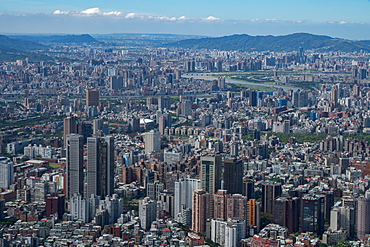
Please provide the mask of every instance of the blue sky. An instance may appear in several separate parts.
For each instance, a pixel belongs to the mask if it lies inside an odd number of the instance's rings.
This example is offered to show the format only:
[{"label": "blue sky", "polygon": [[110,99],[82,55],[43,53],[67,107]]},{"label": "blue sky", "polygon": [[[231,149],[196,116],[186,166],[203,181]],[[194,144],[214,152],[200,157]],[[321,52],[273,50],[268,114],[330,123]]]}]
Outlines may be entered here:
[{"label": "blue sky", "polygon": [[245,33],[253,35],[277,35],[295,32],[307,32],[351,39],[370,39],[370,0],[266,0],[262,1],[256,0],[188,0],[184,1],[174,0],[76,0],[66,0],[62,1],[52,0],[0,0],[0,33],[122,33],[126,32],[145,33],[162,33],[193,34],[215,36],[229,35],[236,33]]}]

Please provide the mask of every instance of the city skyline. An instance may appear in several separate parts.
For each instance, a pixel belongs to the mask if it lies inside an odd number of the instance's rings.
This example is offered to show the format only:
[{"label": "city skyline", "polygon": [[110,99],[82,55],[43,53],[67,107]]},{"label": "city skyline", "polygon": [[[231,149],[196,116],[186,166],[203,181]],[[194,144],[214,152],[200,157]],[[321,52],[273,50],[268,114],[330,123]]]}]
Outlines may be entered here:
[{"label": "city skyline", "polygon": [[1,26],[0,33],[88,33],[92,34],[103,33],[165,33],[219,36],[228,35],[236,33],[246,33],[252,35],[280,35],[298,32],[306,32],[350,39],[370,39],[369,25],[370,21],[367,11],[370,6],[369,1],[362,0],[354,4],[349,1],[293,1],[289,0],[277,1],[268,0],[263,2],[245,1],[241,3],[235,0],[226,2],[212,2],[208,1],[179,3],[174,4],[168,1],[159,1],[154,2],[146,0],[126,1],[81,1],[77,2],[67,1],[58,4],[50,1],[7,1],[2,1],[2,7],[0,11],[0,22],[6,24]]}]

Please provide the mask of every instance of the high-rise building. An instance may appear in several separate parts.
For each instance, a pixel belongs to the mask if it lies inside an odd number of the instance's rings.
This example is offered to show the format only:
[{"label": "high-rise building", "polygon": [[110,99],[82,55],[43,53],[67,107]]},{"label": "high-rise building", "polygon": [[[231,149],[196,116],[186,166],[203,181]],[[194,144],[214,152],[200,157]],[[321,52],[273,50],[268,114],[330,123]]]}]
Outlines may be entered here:
[{"label": "high-rise building", "polygon": [[334,231],[346,230],[350,239],[354,239],[355,225],[355,210],[353,207],[345,206],[341,206],[339,207],[333,207],[333,208],[330,213],[330,228],[333,232]]},{"label": "high-rise building", "polygon": [[147,197],[143,198],[145,199],[139,200],[139,212],[140,224],[142,229],[147,230],[149,229],[153,221],[155,221],[157,216],[157,205],[156,201],[150,200],[151,199]]},{"label": "high-rise building", "polygon": [[225,88],[225,77],[219,77],[218,80],[218,86],[220,90],[224,90]]},{"label": "high-rise building", "polygon": [[136,132],[140,130],[140,120],[141,119],[137,118],[133,117],[135,118],[130,119],[130,132]]},{"label": "high-rise building", "polygon": [[273,218],[274,223],[281,225],[279,226],[284,226],[288,228],[290,233],[294,233],[299,231],[299,198],[295,197],[293,198],[281,197],[280,197],[275,200],[275,204]]},{"label": "high-rise building", "polygon": [[158,108],[161,110],[167,109],[168,111],[171,107],[171,98],[169,97],[165,97],[161,96],[158,100]]},{"label": "high-rise building", "polygon": [[300,203],[300,232],[313,232],[319,235],[323,234],[324,228],[324,197],[307,194],[302,197]]},{"label": "high-rise building", "polygon": [[103,119],[94,119],[93,122],[93,134],[94,136],[98,136],[99,135],[99,131],[101,131],[102,127],[104,122]]},{"label": "high-rise building", "polygon": [[225,160],[223,161],[224,171],[224,189],[228,191],[229,194],[242,194],[243,190],[243,184],[244,166],[242,160],[236,159],[228,159],[230,160]]},{"label": "high-rise building", "polygon": [[280,196],[282,192],[281,183],[280,183],[268,181],[263,183],[262,184],[262,208],[263,212],[273,215],[274,213],[274,209],[275,199]]},{"label": "high-rise building", "polygon": [[218,155],[213,155],[215,156],[202,156],[200,161],[201,163],[201,172],[200,176],[201,180],[201,187],[204,191],[208,193],[213,194],[217,192],[217,190],[221,189],[221,183],[222,161],[222,156]]},{"label": "high-rise building", "polygon": [[248,219],[247,223],[248,225],[252,225],[257,227],[257,232],[259,232],[260,228],[260,210],[261,206],[260,202],[256,202],[258,201],[254,199],[250,199],[248,202]]},{"label": "high-rise building", "polygon": [[242,192],[243,190],[242,194],[248,198],[249,201],[249,199],[253,199],[255,198],[254,185],[254,181],[250,180],[244,180],[243,183],[243,187]]},{"label": "high-rise building", "polygon": [[75,193],[79,194],[83,196],[84,189],[83,182],[83,136],[75,134],[69,134],[66,138],[66,175],[67,179],[66,188],[66,192],[67,198],[72,197]]},{"label": "high-rise building", "polygon": [[225,190],[218,190],[213,196],[213,205],[214,203],[213,210],[213,217],[217,219],[227,219],[227,191]]},{"label": "high-rise building", "polygon": [[66,117],[68,118],[64,118],[63,124],[64,122],[63,129],[64,129],[63,134],[64,146],[66,146],[66,137],[68,134],[77,133],[77,130],[76,121],[75,117]]},{"label": "high-rise building", "polygon": [[249,99],[249,106],[257,106],[258,102],[257,93],[256,91],[249,91],[248,93],[249,97],[248,95]]},{"label": "high-rise building", "polygon": [[46,217],[50,217],[50,215],[55,214],[57,213],[58,217],[58,219],[62,219],[64,213],[65,207],[65,197],[64,195],[50,194],[46,196],[46,207],[45,205],[46,211]]},{"label": "high-rise building", "polygon": [[182,208],[187,209],[191,209],[192,205],[192,194],[194,190],[196,190],[200,189],[200,180],[196,179],[189,178],[185,178],[175,182],[174,199],[174,214],[175,218],[180,216],[183,212]]},{"label": "high-rise building", "polygon": [[207,219],[209,218],[210,210],[210,195],[208,194],[203,190],[194,190],[192,197],[192,229],[194,232],[206,234],[206,227]]},{"label": "high-rise building", "polygon": [[192,114],[192,102],[190,100],[186,99],[185,99],[181,101],[181,116],[185,116],[186,117]]},{"label": "high-rise building", "polygon": [[357,202],[357,219],[356,223],[357,227],[357,238],[361,240],[363,240],[366,234],[370,234],[370,219],[369,221],[370,215],[370,199],[368,198],[359,198]]},{"label": "high-rise building", "polygon": [[0,188],[5,189],[9,189],[9,187],[12,183],[13,185],[14,177],[14,163],[9,159],[11,158],[4,157],[0,157]]},{"label": "high-rise building", "polygon": [[145,133],[145,153],[159,152],[161,148],[161,141],[160,132],[157,130],[152,130],[149,132]]},{"label": "high-rise building", "polygon": [[170,114],[166,113],[164,113],[164,114],[160,116],[158,120],[159,132],[163,135],[165,131],[166,126],[167,127],[171,127],[172,123],[172,118]]},{"label": "high-rise building", "polygon": [[245,221],[241,221],[230,219],[226,221],[227,220],[216,219],[212,219],[211,224],[211,240],[216,243],[217,243],[222,246],[227,247],[236,247],[241,246],[240,240],[244,238],[245,238],[246,232],[246,223]]},{"label": "high-rise building", "polygon": [[110,136],[108,137],[91,137],[87,138],[87,178],[86,197],[90,197],[91,195],[102,196],[100,197],[111,196],[114,192],[114,138]]},{"label": "high-rise building", "polygon": [[99,95],[99,91],[95,89],[87,89],[86,92],[86,108],[92,106],[100,106]]},{"label": "high-rise building", "polygon": [[299,89],[293,93],[293,95],[292,104],[296,107],[304,107],[308,105],[308,93],[305,91],[303,91]]},{"label": "high-rise building", "polygon": [[229,195],[227,198],[227,210],[226,219],[230,218],[239,220],[243,221],[247,221],[248,217],[248,198],[239,194],[232,194],[234,195]]}]

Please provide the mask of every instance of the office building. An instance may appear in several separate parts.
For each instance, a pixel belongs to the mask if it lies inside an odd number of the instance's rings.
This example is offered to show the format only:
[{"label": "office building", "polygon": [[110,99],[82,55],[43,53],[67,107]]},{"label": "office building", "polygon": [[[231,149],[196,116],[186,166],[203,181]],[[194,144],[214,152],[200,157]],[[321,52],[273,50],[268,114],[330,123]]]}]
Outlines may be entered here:
[{"label": "office building", "polygon": [[280,225],[280,226],[284,226],[288,228],[289,232],[294,233],[299,231],[299,198],[295,197],[294,198],[280,197],[275,200],[274,212],[273,217],[273,222]]},{"label": "office building", "polygon": [[350,239],[354,239],[355,227],[356,219],[355,210],[353,207],[345,206],[341,206],[339,207],[335,207],[331,210],[330,215],[330,227],[329,227],[333,232],[340,231],[341,229],[346,231]]},{"label": "office building", "polygon": [[140,119],[138,118],[133,118],[131,119],[130,120],[130,132],[136,132],[140,130]]},{"label": "office building", "polygon": [[307,194],[302,197],[300,203],[300,232],[312,232],[320,235],[324,232],[324,197]]},{"label": "office building", "polygon": [[58,219],[62,219],[64,213],[65,207],[65,197],[64,195],[52,194],[48,194],[46,198],[46,207],[45,205],[46,213],[46,217],[49,217],[54,214],[57,214],[58,218]]},{"label": "office building", "polygon": [[250,180],[244,180],[243,183],[242,191],[242,195],[246,196],[249,199],[247,200],[252,199],[256,198],[255,197],[254,186],[254,181]]},{"label": "office building", "polygon": [[83,136],[75,134],[69,134],[66,138],[66,175],[67,179],[66,188],[66,195],[68,199],[75,193],[79,194],[83,196],[84,189],[83,178]]},{"label": "office building", "polygon": [[95,89],[87,89],[86,92],[86,108],[93,106],[98,107],[100,106],[99,93],[99,91]]},{"label": "office building", "polygon": [[63,124],[64,122],[63,129],[63,134],[64,148],[66,145],[66,136],[73,133],[77,133],[77,128],[76,121],[75,117],[66,117],[68,118],[64,118]]},{"label": "office building", "polygon": [[222,161],[222,157],[219,155],[216,155],[212,156],[202,156],[200,161],[201,163],[201,172],[200,176],[201,180],[201,187],[204,191],[208,193],[213,194],[217,192],[217,190],[221,189],[221,183]]},{"label": "office building", "polygon": [[359,198],[357,202],[357,221],[356,219],[357,227],[357,238],[361,240],[363,240],[364,239],[366,234],[370,234],[370,199],[368,198]]},{"label": "office building", "polygon": [[223,161],[224,173],[224,189],[230,194],[242,194],[243,190],[243,184],[244,166],[242,160],[236,159],[229,159]]},{"label": "office building", "polygon": [[14,177],[14,163],[9,159],[11,158],[4,157],[0,157],[0,188],[3,189],[9,189],[9,187],[12,183],[13,185]]},{"label": "office building", "polygon": [[100,197],[111,196],[114,192],[114,137],[88,137],[87,140],[87,178],[86,197],[90,197],[91,195],[102,196]]},{"label": "office building", "polygon": [[282,192],[281,183],[271,182],[272,181],[268,181],[263,183],[262,184],[262,208],[263,212],[273,215],[274,211],[274,209],[275,199],[280,196]]},{"label": "office building", "polygon": [[152,153],[159,152],[161,148],[161,139],[160,132],[157,130],[152,130],[149,132],[145,133],[145,153]]}]

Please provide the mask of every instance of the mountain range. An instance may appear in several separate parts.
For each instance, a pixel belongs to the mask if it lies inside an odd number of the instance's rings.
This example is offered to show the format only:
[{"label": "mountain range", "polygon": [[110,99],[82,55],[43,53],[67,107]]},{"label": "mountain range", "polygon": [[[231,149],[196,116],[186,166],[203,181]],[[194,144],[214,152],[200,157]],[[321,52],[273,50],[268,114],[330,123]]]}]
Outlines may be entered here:
[{"label": "mountain range", "polygon": [[58,44],[60,43],[67,44],[76,43],[80,44],[87,43],[98,43],[98,41],[86,33],[81,35],[12,35],[10,36],[0,35],[0,61],[12,61],[19,60],[27,58],[33,62],[44,61],[50,61],[54,60],[53,58],[43,54],[47,49],[48,51],[49,46],[40,43],[47,43],[45,44],[54,43]]},{"label": "mountain range", "polygon": [[53,60],[47,56],[42,54],[48,47],[44,45],[34,42],[21,40],[17,39],[13,39],[3,35],[0,35],[0,61],[13,61],[27,58],[31,61],[46,61]]},{"label": "mountain range", "polygon": [[166,44],[170,47],[176,47],[196,49],[209,49],[232,50],[240,50],[249,52],[256,51],[266,51],[283,52],[296,51],[301,47],[306,50],[313,50],[319,52],[335,51],[352,52],[358,52],[362,51],[366,52],[370,52],[370,40],[359,41],[355,41],[337,38],[333,38],[328,36],[303,33],[288,34],[290,35],[274,36],[270,35],[266,36],[252,36],[245,34],[239,34],[228,36],[212,38],[188,39]]},{"label": "mountain range", "polygon": [[97,40],[88,34],[74,35],[42,35],[35,34],[31,35],[11,35],[8,37],[12,38],[28,41],[43,43],[62,43],[67,44],[74,43],[78,44],[89,43],[100,43]]}]

